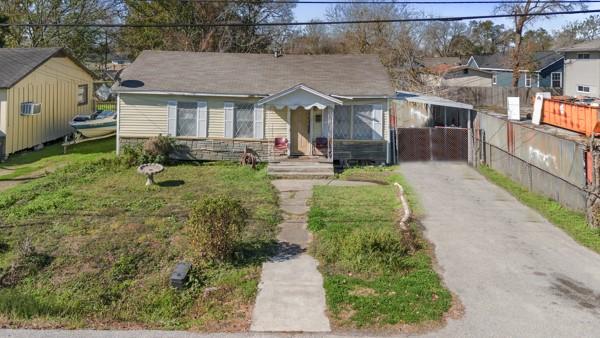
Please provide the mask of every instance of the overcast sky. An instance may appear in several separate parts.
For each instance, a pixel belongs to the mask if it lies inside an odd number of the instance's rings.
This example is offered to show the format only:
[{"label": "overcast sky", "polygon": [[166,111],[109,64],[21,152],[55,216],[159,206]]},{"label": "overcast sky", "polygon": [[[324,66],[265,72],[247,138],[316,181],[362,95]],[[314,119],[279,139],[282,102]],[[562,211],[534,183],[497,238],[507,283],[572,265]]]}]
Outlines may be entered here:
[{"label": "overcast sky", "polygon": [[[459,16],[486,15],[493,14],[494,4],[464,4],[442,5],[411,5],[413,9],[427,13],[433,16]],[[294,12],[296,21],[309,21],[312,19],[318,19],[325,20],[325,13],[330,4],[297,4]],[[590,15],[575,14],[577,15],[567,15],[557,16],[550,19],[541,19],[536,21],[534,27],[542,27],[551,32],[559,29],[567,22],[585,18]],[[496,23],[502,23],[509,26],[512,25],[511,20],[501,19],[497,19]],[[600,9],[600,3],[593,3],[588,5],[588,9]]]}]

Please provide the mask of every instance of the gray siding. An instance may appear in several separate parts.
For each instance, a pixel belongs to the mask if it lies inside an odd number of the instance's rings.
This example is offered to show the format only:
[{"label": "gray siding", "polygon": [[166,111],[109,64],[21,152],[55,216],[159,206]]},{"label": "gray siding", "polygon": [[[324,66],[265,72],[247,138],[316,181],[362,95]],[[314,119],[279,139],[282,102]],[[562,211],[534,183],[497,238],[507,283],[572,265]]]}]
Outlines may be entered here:
[{"label": "gray siding", "polygon": [[[564,94],[572,96],[584,95],[600,97],[600,52],[590,52],[590,59],[577,59],[577,52],[566,52],[565,57],[564,82]],[[589,86],[591,90],[590,93],[582,93],[577,91],[577,85],[584,85]]]}]

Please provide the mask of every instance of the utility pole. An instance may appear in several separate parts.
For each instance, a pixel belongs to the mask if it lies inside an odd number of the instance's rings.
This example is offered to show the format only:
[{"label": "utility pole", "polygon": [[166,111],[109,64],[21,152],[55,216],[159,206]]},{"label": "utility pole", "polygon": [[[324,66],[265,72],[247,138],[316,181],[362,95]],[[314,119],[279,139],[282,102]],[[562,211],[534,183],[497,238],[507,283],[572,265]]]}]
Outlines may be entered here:
[{"label": "utility pole", "polygon": [[108,29],[106,29],[104,30],[105,34],[105,44],[104,63],[104,70],[106,73],[108,66],[108,54],[109,50],[108,43]]}]

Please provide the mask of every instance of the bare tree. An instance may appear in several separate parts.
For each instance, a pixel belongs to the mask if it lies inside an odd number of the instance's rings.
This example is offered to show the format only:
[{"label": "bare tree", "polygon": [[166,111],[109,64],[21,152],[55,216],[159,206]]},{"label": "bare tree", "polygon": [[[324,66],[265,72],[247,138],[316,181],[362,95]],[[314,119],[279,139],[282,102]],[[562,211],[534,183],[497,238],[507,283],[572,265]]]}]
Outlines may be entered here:
[{"label": "bare tree", "polygon": [[457,56],[457,51],[453,48],[462,37],[466,37],[468,32],[467,25],[461,22],[431,22],[426,27],[424,32],[427,45],[423,46],[426,53],[432,56],[439,56],[443,57],[450,56]]},{"label": "bare tree", "polygon": [[519,71],[522,65],[523,55],[523,37],[527,26],[536,20],[544,17],[543,14],[555,11],[567,11],[575,9],[576,7],[585,8],[584,4],[565,3],[559,0],[527,0],[522,3],[508,3],[502,4],[496,7],[496,11],[513,15],[514,31],[513,33],[514,47],[512,51],[512,64],[513,72],[512,83],[515,88],[518,84],[520,75]]},{"label": "bare tree", "polygon": [[[411,23],[381,23],[371,23],[344,25],[338,25],[331,28],[331,37],[340,44],[339,51],[345,53],[367,53],[378,54],[392,77],[397,83],[397,88],[405,88],[412,85],[417,80],[413,75],[413,66],[420,52],[419,48],[420,44],[419,39],[422,35],[422,25]],[[327,18],[332,21],[373,20],[382,20],[398,18],[409,18],[415,14],[406,5],[398,4],[377,4],[351,3],[353,4],[334,5],[327,13]]]},{"label": "bare tree", "polygon": [[554,32],[554,43],[553,47],[556,48],[564,47],[572,45],[576,43],[598,39],[600,39],[600,15],[593,15],[581,21],[575,21],[563,26],[561,30]]}]

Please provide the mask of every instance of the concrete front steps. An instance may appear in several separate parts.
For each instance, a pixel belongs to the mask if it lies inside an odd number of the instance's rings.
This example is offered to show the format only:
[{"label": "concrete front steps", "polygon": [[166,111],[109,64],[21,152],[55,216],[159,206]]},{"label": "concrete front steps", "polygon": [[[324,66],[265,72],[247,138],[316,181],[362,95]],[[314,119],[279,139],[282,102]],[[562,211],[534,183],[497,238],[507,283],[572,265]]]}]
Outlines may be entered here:
[{"label": "concrete front steps", "polygon": [[333,163],[320,161],[316,159],[315,160],[297,159],[290,159],[277,162],[272,162],[268,164],[267,172],[269,176],[276,178],[291,179],[315,179],[332,178],[334,175],[334,170]]}]

